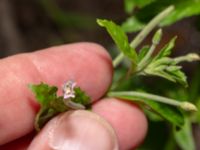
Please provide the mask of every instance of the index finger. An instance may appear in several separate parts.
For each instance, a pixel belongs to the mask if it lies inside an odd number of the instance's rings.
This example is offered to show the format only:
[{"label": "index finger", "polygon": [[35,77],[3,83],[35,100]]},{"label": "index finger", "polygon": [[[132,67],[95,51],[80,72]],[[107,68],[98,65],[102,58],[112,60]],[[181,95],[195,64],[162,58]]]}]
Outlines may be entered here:
[{"label": "index finger", "polygon": [[79,43],[63,46],[50,48],[48,49],[32,53],[24,54],[13,56],[0,60],[0,98],[0,145],[4,144],[10,141],[20,137],[28,133],[33,129],[34,119],[36,113],[38,109],[38,105],[34,99],[33,94],[27,89],[27,84],[32,83],[47,82],[48,84],[60,86],[66,80],[72,80],[76,81],[79,86],[94,100],[98,99],[105,93],[111,82],[112,78],[112,68],[111,61],[110,57],[104,48],[96,44],[88,43]]}]

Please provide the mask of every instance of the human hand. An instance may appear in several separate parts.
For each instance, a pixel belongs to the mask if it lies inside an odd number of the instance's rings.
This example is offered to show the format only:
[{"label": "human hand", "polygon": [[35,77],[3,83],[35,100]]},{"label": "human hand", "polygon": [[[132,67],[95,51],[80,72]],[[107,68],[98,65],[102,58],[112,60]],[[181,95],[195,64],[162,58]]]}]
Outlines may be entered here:
[{"label": "human hand", "polygon": [[[54,47],[44,50],[31,53],[16,55],[0,60],[0,116],[0,145],[0,149],[20,150],[24,149],[35,150],[47,150],[51,149],[68,150],[73,150],[77,149],[84,150],[110,150],[114,149],[127,150],[135,147],[141,143],[147,131],[147,122],[145,117],[141,110],[135,105],[112,98],[100,99],[105,93],[109,87],[112,81],[112,73],[113,71],[111,59],[107,53],[101,46],[90,43],[77,43],[63,46]],[[93,101],[99,100],[92,105],[92,112],[83,110],[70,111],[53,118],[43,129],[38,135],[32,138],[33,134],[25,136],[33,131],[34,119],[39,107],[32,94],[26,86],[30,83],[39,83],[42,81],[52,85],[57,85],[59,88],[65,80],[74,80],[91,97]]]}]

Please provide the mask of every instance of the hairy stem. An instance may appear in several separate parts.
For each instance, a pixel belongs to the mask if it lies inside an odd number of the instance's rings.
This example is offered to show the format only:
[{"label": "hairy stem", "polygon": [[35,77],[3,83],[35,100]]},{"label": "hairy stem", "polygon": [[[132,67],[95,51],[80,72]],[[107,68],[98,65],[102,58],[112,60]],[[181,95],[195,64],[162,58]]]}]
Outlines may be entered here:
[{"label": "hairy stem", "polygon": [[197,110],[196,106],[191,103],[184,101],[185,102],[181,101],[178,101],[173,99],[160,96],[147,93],[137,92],[133,91],[129,92],[123,91],[121,92],[110,92],[109,91],[108,96],[113,97],[114,97],[130,100],[150,100],[159,102],[179,107],[187,111],[195,111]]},{"label": "hairy stem", "polygon": [[[170,6],[168,7],[163,11],[153,18],[144,28],[132,41],[131,44],[130,42],[131,47],[136,48],[144,39],[160,22],[162,20],[167,16],[174,10],[174,6]],[[114,65],[112,66],[117,67],[123,59],[125,54],[121,53],[114,59],[113,64]]]},{"label": "hairy stem", "polygon": [[139,71],[143,69],[144,67],[145,69],[145,67],[148,63],[149,59],[153,53],[157,45],[158,44],[155,44],[153,43],[150,48],[148,52],[138,65],[137,71],[138,69]]},{"label": "hairy stem", "polygon": [[191,62],[194,61],[199,61],[200,60],[200,56],[198,54],[194,53],[190,53],[184,56],[181,56],[174,58],[174,60],[177,64],[185,61]]}]

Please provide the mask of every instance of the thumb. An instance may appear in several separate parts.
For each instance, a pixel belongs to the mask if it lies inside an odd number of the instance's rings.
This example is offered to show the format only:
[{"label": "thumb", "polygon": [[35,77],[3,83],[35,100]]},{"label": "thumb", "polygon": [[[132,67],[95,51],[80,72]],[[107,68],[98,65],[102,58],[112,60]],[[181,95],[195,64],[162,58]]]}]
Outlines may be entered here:
[{"label": "thumb", "polygon": [[94,150],[116,150],[118,149],[117,138],[111,126],[102,118],[96,114],[88,111],[80,110],[76,110],[78,111],[69,111],[56,117],[49,122],[43,129],[35,138],[28,149],[29,150],[33,150],[37,149],[44,150],[52,150],[50,149],[59,150]]}]

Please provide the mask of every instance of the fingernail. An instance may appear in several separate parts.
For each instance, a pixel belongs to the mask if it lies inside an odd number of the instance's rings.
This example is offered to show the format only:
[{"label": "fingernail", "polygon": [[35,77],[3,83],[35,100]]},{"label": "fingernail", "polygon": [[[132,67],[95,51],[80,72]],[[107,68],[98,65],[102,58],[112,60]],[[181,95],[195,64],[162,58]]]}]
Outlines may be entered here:
[{"label": "fingernail", "polygon": [[78,111],[70,111],[66,113],[61,116],[55,121],[52,122],[51,127],[48,128],[48,142],[50,147],[55,150],[109,150],[118,150],[117,138],[113,129],[105,120],[96,114],[88,111],[80,110],[76,110]]}]

